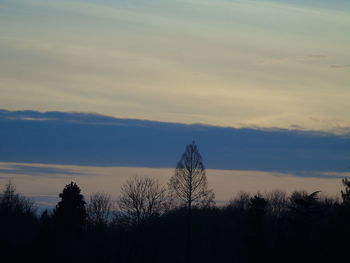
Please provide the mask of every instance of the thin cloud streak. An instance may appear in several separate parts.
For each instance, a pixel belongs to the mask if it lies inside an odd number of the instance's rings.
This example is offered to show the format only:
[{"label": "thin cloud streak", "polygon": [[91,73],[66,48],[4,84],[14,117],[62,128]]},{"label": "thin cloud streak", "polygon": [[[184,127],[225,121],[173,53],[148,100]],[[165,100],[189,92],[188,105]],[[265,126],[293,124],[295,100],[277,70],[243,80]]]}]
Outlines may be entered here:
[{"label": "thin cloud streak", "polygon": [[78,172],[69,170],[67,169],[48,167],[38,166],[40,167],[36,166],[25,164],[27,165],[11,164],[13,165],[9,165],[6,167],[2,167],[0,170],[0,174],[22,174],[36,176],[44,176],[65,175],[72,175],[77,176],[82,174]]}]

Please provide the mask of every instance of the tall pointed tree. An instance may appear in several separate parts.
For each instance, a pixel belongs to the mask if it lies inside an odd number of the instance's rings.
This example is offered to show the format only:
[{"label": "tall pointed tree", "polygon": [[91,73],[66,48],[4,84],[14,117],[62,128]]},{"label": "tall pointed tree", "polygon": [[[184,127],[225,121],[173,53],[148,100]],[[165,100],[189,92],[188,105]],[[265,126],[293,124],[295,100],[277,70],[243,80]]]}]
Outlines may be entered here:
[{"label": "tall pointed tree", "polygon": [[175,174],[170,178],[169,184],[169,188],[171,192],[177,200],[179,200],[182,204],[187,206],[189,213],[193,205],[201,205],[203,206],[213,204],[215,195],[212,190],[208,188],[208,184],[202,157],[195,142],[190,143],[192,144],[187,145],[184,153],[179,161],[175,170]]},{"label": "tall pointed tree", "polygon": [[170,179],[169,184],[169,189],[175,199],[181,202],[181,204],[187,206],[187,227],[186,250],[186,261],[190,262],[191,240],[191,235],[192,207],[200,205],[206,206],[214,203],[214,192],[210,189],[208,189],[208,184],[202,157],[194,140],[191,144],[187,145],[184,153],[179,161],[175,170],[175,174]]}]

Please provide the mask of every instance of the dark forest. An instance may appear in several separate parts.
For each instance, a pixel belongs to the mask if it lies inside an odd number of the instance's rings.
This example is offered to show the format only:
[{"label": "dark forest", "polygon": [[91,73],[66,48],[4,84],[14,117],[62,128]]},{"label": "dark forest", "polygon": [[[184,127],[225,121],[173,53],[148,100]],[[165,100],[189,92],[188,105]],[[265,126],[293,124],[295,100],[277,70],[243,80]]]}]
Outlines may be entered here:
[{"label": "dark forest", "polygon": [[187,146],[167,186],[160,185],[157,180],[151,178],[133,177],[122,186],[120,198],[116,202],[106,193],[96,193],[85,199],[78,185],[74,182],[67,184],[60,194],[60,200],[53,210],[39,211],[35,203],[18,193],[10,180],[0,195],[0,251],[3,262],[239,262],[347,262],[349,257],[347,251],[348,245],[350,214],[350,181],[346,178],[339,182],[341,199],[325,197],[319,192],[294,191],[289,195],[283,191],[275,190],[264,194],[241,192],[223,206],[216,205],[214,192],[209,188],[202,159],[195,142]]}]

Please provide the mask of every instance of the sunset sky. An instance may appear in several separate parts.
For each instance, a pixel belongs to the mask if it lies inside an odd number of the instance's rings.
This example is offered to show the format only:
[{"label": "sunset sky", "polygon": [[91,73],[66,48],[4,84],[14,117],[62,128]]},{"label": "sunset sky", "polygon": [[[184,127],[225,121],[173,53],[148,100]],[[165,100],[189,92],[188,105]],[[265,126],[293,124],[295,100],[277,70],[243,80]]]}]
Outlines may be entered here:
[{"label": "sunset sky", "polygon": [[321,0],[300,1],[284,0],[277,1],[189,0],[59,0],[0,0],[0,108],[8,110],[71,111],[96,112],[113,116],[186,123],[202,123],[238,127],[275,127],[314,130],[330,130],[338,133],[350,131],[350,1],[327,1]]},{"label": "sunset sky", "polygon": [[58,193],[69,180],[76,181],[87,195],[95,191],[105,191],[117,197],[122,183],[135,175],[153,176],[164,183],[169,179],[186,145],[193,140],[197,142],[206,166],[209,183],[216,193],[217,202],[227,201],[241,189],[253,192],[273,189],[319,191],[323,194],[340,196],[341,178],[350,176],[350,0],[90,0],[0,0],[0,190],[11,178],[21,193],[33,198],[42,206],[52,207],[58,201]]}]

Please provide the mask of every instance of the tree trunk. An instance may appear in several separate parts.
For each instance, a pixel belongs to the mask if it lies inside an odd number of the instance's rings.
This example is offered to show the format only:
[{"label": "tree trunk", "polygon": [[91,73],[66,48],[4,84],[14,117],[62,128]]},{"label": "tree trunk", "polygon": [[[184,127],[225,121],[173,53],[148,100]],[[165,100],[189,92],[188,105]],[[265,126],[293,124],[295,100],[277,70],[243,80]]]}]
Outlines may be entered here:
[{"label": "tree trunk", "polygon": [[191,220],[192,222],[191,213],[191,204],[190,201],[188,205],[187,218],[187,223],[186,244],[186,255],[185,253],[186,261],[184,261],[188,263],[191,262],[191,230],[192,232],[191,225]]}]

